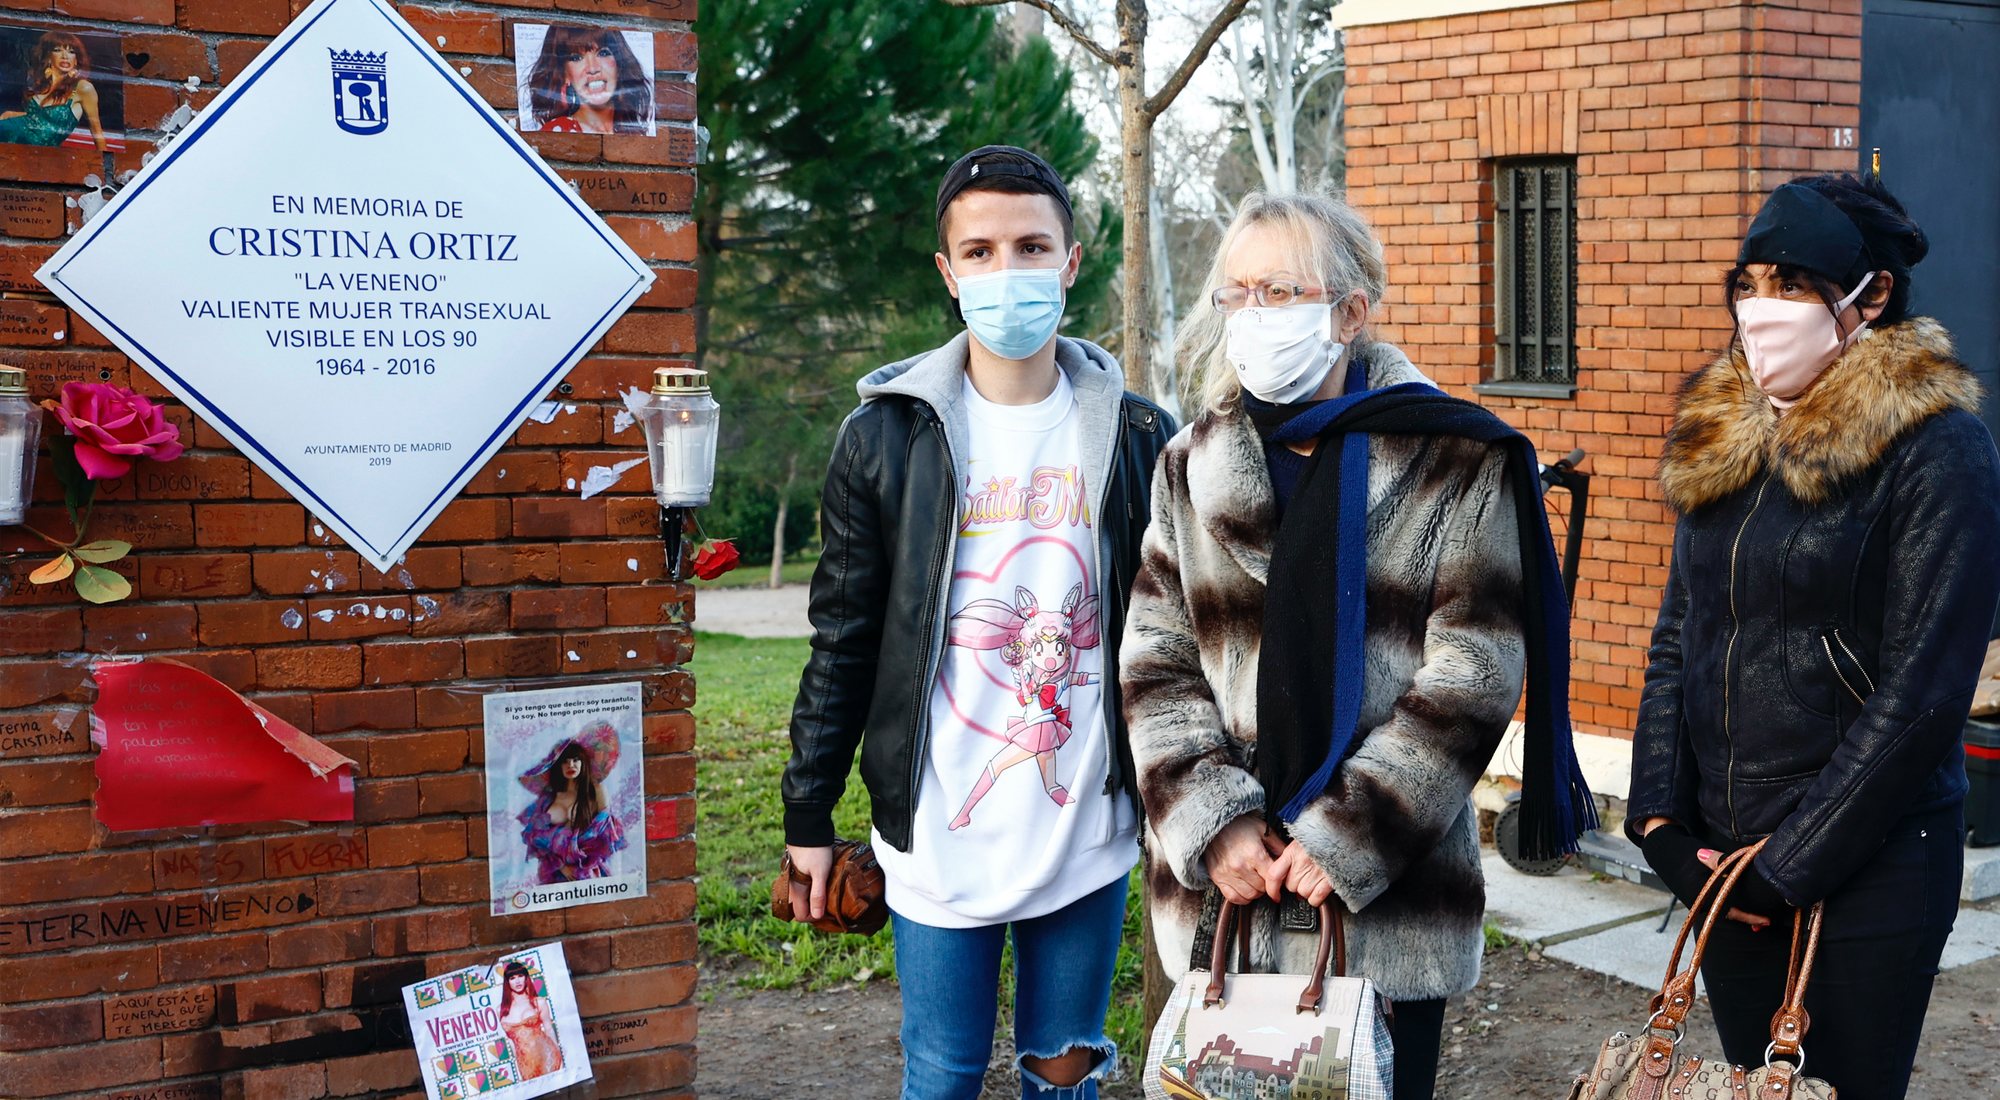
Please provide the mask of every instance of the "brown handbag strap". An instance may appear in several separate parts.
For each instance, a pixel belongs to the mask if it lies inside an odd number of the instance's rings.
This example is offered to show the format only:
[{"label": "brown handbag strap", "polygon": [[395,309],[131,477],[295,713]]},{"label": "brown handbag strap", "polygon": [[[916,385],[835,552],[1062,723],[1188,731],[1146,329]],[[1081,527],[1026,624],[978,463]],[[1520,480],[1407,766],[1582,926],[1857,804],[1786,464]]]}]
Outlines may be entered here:
[{"label": "brown handbag strap", "polygon": [[[1333,960],[1335,976],[1345,977],[1346,971],[1346,954],[1344,928],[1341,909],[1332,903],[1323,903],[1319,908],[1321,924],[1313,972],[1296,1008],[1302,1013],[1317,1011],[1322,999],[1329,958]],[[1231,925],[1234,920],[1241,947],[1239,967],[1246,971],[1250,963],[1250,923],[1247,918],[1248,908],[1223,899],[1218,914],[1210,970],[1210,977],[1203,1001],[1204,1007],[1213,1007],[1222,1003],[1227,967],[1227,950]]]},{"label": "brown handbag strap", "polygon": [[[1696,977],[1711,933],[1719,916],[1726,911],[1727,896],[1762,846],[1762,842],[1724,856],[1704,884],[1678,933],[1662,988],[1650,1003],[1654,1014],[1648,1019],[1642,1070],[1646,1076],[1662,1083],[1674,1065],[1674,1051],[1684,1030],[1686,1015],[1692,1010]],[[1701,926],[1694,939],[1694,951],[1685,970],[1680,967],[1681,955],[1698,920]]]},{"label": "brown handbag strap", "polygon": [[1802,1005],[1817,951],[1823,916],[1823,902],[1817,902],[1809,910],[1794,912],[1793,933],[1785,999],[1772,1021],[1770,1055],[1767,1059],[1783,1056],[1802,1062],[1802,1041],[1810,1026],[1810,1017]]},{"label": "brown handbag strap", "polygon": [[1333,977],[1346,977],[1346,949],[1342,908],[1330,902],[1320,904],[1321,930],[1312,975],[1296,1006],[1297,1012],[1303,1014],[1317,1012],[1322,1001],[1330,954],[1333,961]]},{"label": "brown handbag strap", "polygon": [[781,870],[787,881],[807,886],[811,885],[811,877],[795,865],[788,850],[783,856],[781,862]]},{"label": "brown handbag strap", "polygon": [[[1713,929],[1726,910],[1728,896],[1765,843],[1759,842],[1724,856],[1697,896],[1677,936],[1661,991],[1653,1000],[1654,1020],[1664,1019],[1668,1025],[1664,1030],[1677,1035],[1693,1005],[1695,981]],[[1681,968],[1682,953],[1699,920],[1699,931],[1694,933],[1694,949],[1685,969]]]}]

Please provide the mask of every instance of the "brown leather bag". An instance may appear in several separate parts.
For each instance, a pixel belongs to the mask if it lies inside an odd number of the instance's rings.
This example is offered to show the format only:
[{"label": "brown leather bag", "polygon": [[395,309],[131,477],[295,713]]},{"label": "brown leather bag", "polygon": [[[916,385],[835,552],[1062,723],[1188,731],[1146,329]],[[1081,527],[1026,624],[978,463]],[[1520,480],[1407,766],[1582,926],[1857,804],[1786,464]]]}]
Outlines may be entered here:
[{"label": "brown leather bag", "polygon": [[817,920],[794,912],[791,901],[790,884],[795,882],[809,890],[811,878],[794,867],[788,850],[783,858],[780,873],[772,887],[771,911],[774,917],[786,921],[798,920],[821,932],[872,936],[886,924],[888,912],[883,874],[868,843],[836,839],[832,845],[833,861],[826,888],[825,916]]},{"label": "brown leather bag", "polygon": [[[1781,1100],[1835,1100],[1835,1089],[1822,1080],[1804,1076],[1803,1039],[1810,1023],[1802,1003],[1818,945],[1823,903],[1794,914],[1790,961],[1785,997],[1771,1024],[1771,1040],[1762,1066],[1743,1067],[1678,1052],[1685,1033],[1685,1020],[1695,1000],[1695,980],[1714,925],[1727,909],[1727,897],[1765,842],[1726,855],[1697,897],[1676,939],[1663,988],[1650,1002],[1652,1013],[1641,1037],[1617,1033],[1604,1043],[1591,1071],[1575,1079],[1568,1100]],[[1678,964],[1696,921],[1701,925],[1687,969]]]}]

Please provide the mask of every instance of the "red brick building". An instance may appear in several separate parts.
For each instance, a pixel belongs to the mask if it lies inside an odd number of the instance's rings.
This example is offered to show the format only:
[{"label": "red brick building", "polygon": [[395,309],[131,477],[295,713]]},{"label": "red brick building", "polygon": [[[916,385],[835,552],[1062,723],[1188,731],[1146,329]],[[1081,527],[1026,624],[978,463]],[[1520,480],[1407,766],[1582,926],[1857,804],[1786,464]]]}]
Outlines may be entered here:
[{"label": "red brick building", "polygon": [[[14,935],[0,949],[0,1095],[168,1099],[423,1095],[401,1008],[401,985],[494,956],[498,945],[562,940],[592,1049],[595,1080],[580,1096],[691,1096],[694,1078],[693,690],[688,589],[667,582],[643,464],[605,494],[578,499],[585,471],[644,451],[616,396],[692,350],[693,236],[694,0],[526,0],[399,7],[498,111],[514,111],[513,24],[530,16],[652,31],[661,136],[526,135],[659,276],[649,291],[557,389],[562,411],[547,423],[528,422],[387,577],[363,563],[210,427],[173,408],[189,450],[163,478],[145,464],[100,494],[92,534],[132,541],[130,600],[101,606],[81,604],[72,588],[27,585],[24,574],[48,553],[18,528],[0,528],[0,552],[17,552],[0,599],[0,921],[20,928],[112,907],[276,886],[314,900],[276,923],[115,942],[58,945]],[[645,689],[649,892],[645,898],[499,919],[488,914],[480,699],[459,683],[579,673],[627,673]],[[164,655],[199,668],[358,762],[356,821],[340,826],[257,825],[111,834],[95,823],[85,675],[77,654]],[[306,5],[296,0],[5,0],[0,24],[120,35],[127,141],[116,168],[137,169],[179,107],[203,108]],[[75,226],[97,150],[0,145],[0,361],[27,369],[36,399],[73,380],[118,382],[173,404],[166,391],[46,292],[32,274]],[[31,523],[65,531],[60,491],[45,470]],[[399,614],[316,617],[359,599]],[[340,859],[302,862],[297,853],[318,845]]]},{"label": "red brick building", "polygon": [[[1799,173],[1855,169],[1859,152],[1862,0],[1611,0],[1533,5],[1492,0],[1347,0],[1334,14],[1347,28],[1347,174],[1351,200],[1370,216],[1386,246],[1391,285],[1380,330],[1444,385],[1485,403],[1530,434],[1546,459],[1582,446],[1594,476],[1575,619],[1574,708],[1580,730],[1629,738],[1642,685],[1644,652],[1664,581],[1674,520],[1653,477],[1680,381],[1731,339],[1721,286],[1746,225],[1770,189]],[[1548,292],[1540,313],[1506,299],[1505,272],[1523,249],[1534,251]],[[1532,216],[1547,235],[1518,235]],[[1566,296],[1561,282],[1565,259],[1574,264]],[[1526,303],[1535,287],[1511,288]]]}]

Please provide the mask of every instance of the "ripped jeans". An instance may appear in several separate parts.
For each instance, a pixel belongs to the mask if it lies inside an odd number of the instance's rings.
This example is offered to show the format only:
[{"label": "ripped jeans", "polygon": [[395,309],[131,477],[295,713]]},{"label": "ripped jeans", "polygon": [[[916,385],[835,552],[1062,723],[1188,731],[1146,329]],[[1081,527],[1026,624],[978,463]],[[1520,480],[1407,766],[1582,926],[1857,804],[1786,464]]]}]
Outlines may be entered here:
[{"label": "ripped jeans", "polygon": [[[1116,1052],[1104,1029],[1127,897],[1127,879],[1123,877],[1051,914],[1010,924],[961,929],[936,928],[892,914],[897,968],[904,1006],[901,1039],[905,1057],[902,1100],[978,1100],[991,1057],[998,1007],[1000,967],[1006,935],[1012,928],[1015,966],[1015,1041],[1023,1100],[1097,1100],[1097,1080],[1117,1067]],[[1021,1063],[1021,1057],[1055,1058],[1077,1049],[1094,1053],[1092,1069],[1067,1086],[1050,1082]]]}]

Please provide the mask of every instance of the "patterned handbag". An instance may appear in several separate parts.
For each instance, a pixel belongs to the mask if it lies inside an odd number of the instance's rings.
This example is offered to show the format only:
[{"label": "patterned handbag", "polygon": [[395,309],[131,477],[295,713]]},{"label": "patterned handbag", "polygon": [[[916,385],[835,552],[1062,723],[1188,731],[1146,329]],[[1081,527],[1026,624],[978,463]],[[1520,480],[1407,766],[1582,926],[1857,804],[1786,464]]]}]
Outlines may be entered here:
[{"label": "patterned handbag", "polygon": [[[1677,937],[1663,987],[1650,1001],[1652,1012],[1641,1037],[1616,1033],[1604,1043],[1592,1069],[1575,1080],[1567,1100],[1764,1100],[1835,1100],[1836,1090],[1822,1080],[1803,1076],[1805,1059],[1801,1044],[1810,1022],[1802,1004],[1817,947],[1824,903],[1795,914],[1785,999],[1772,1020],[1771,1040],[1762,1066],[1753,1068],[1700,1058],[1677,1051],[1695,995],[1695,981],[1713,926],[1727,907],[1726,898],[1762,846],[1763,841],[1725,856],[1698,895]],[[1680,970],[1681,954],[1698,919],[1701,926],[1688,967]]]},{"label": "patterned handbag", "polygon": [[[1319,944],[1311,975],[1226,973],[1231,916],[1243,917],[1243,909],[1224,901],[1217,920],[1210,968],[1191,970],[1172,993],[1152,1035],[1142,1079],[1147,1100],[1248,1100],[1281,1095],[1292,1100],[1389,1100],[1393,1057],[1385,1000],[1368,979],[1346,976],[1344,928],[1338,906],[1320,905]],[[1248,970],[1250,921],[1236,920],[1240,970]]]}]

